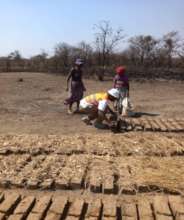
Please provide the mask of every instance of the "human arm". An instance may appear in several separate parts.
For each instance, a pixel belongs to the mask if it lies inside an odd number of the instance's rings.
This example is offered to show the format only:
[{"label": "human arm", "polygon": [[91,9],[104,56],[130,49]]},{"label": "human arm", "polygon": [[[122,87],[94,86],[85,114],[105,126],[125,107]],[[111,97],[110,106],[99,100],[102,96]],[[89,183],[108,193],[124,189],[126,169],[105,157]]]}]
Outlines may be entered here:
[{"label": "human arm", "polygon": [[114,116],[116,116],[116,113],[111,109],[107,103],[107,100],[103,100],[99,102],[98,109],[98,117],[99,121],[106,121],[108,124],[109,125],[111,124],[111,120],[107,117],[107,113],[109,113]]}]

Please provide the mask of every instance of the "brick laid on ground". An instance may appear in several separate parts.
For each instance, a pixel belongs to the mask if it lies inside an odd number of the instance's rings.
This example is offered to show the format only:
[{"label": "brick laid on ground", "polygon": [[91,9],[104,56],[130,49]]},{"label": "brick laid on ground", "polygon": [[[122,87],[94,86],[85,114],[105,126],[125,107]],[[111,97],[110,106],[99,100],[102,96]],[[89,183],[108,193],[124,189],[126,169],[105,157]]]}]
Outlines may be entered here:
[{"label": "brick laid on ground", "polygon": [[168,198],[165,196],[160,196],[158,195],[154,197],[154,201],[153,203],[155,212],[156,212],[155,214],[165,215],[170,216],[171,214],[171,212],[169,208],[168,202]]},{"label": "brick laid on ground", "polygon": [[14,215],[10,215],[8,218],[8,220],[23,220],[24,219],[24,215],[22,214],[12,214]]},{"label": "brick laid on ground", "polygon": [[26,184],[28,189],[38,189],[39,185],[39,181],[35,179],[30,179],[26,182],[28,183]]},{"label": "brick laid on ground", "polygon": [[60,213],[60,215],[64,213],[63,212],[67,203],[67,198],[62,196],[59,196],[54,198],[52,203],[49,209],[49,212],[51,212],[59,215]]},{"label": "brick laid on ground", "polygon": [[60,220],[61,218],[61,214],[58,214],[50,212],[50,213],[47,214],[44,220]]},{"label": "brick laid on ground", "polygon": [[48,180],[44,180],[40,185],[40,188],[46,190],[47,189],[51,189],[52,188],[54,184],[54,180],[52,179],[46,179]]},{"label": "brick laid on ground", "polygon": [[115,217],[116,215],[116,200],[115,200],[111,198],[106,198],[108,199],[104,199],[103,206],[104,204],[103,211],[103,216],[106,217]]},{"label": "brick laid on ground", "polygon": [[68,215],[71,216],[79,217],[81,215],[84,203],[84,200],[82,199],[76,199],[72,204],[69,210],[69,211]]},{"label": "brick laid on ground", "polygon": [[81,189],[82,185],[83,175],[79,176],[73,176],[69,184],[71,189],[76,190],[77,189]]},{"label": "brick laid on ground", "polygon": [[55,185],[56,189],[67,189],[68,187],[68,180],[65,179],[61,177],[62,178],[59,178],[55,179]]},{"label": "brick laid on ground", "polygon": [[169,202],[172,212],[174,216],[179,215],[183,215],[184,218],[184,200],[179,196],[169,196]]},{"label": "brick laid on ground", "polygon": [[161,215],[157,214],[156,216],[156,220],[173,220],[175,219],[171,216]]},{"label": "brick laid on ground", "polygon": [[29,213],[33,206],[35,201],[35,197],[33,196],[28,196],[24,198],[18,205],[14,211],[14,214],[22,214],[27,215]]},{"label": "brick laid on ground", "polygon": [[7,213],[9,213],[7,214],[11,213],[19,202],[21,198],[21,196],[17,194],[10,194],[12,195],[7,196],[9,195],[5,196],[5,200],[0,204],[0,212]]},{"label": "brick laid on ground", "polygon": [[34,213],[39,213],[44,214],[45,212],[48,208],[51,203],[51,196],[45,196],[41,197],[37,202],[36,200],[36,203],[31,212]]},{"label": "brick laid on ground", "polygon": [[140,200],[142,201],[139,201],[138,206],[138,210],[140,219],[141,219],[147,216],[152,217],[153,217],[151,206],[151,205],[148,201],[144,200]]},{"label": "brick laid on ground", "polygon": [[160,129],[159,130],[163,132],[166,132],[167,131],[167,127],[163,124],[161,120],[157,119],[156,121],[155,119],[155,122],[158,126]]},{"label": "brick laid on ground", "polygon": [[26,219],[27,220],[42,220],[43,219],[43,215],[40,213],[30,213]]},{"label": "brick laid on ground", "polygon": [[102,203],[100,199],[94,199],[96,200],[91,200],[89,204],[88,205],[87,216],[90,217],[94,217],[98,218],[99,217],[102,205]]},{"label": "brick laid on ground", "polygon": [[128,203],[124,202],[121,206],[121,208],[122,216],[133,217],[133,218],[137,218],[137,214],[136,205],[133,203]]},{"label": "brick laid on ground", "polygon": [[136,217],[124,216],[123,215],[123,220],[137,220],[137,218]]},{"label": "brick laid on ground", "polygon": [[184,220],[184,215],[176,215],[175,220]]},{"label": "brick laid on ground", "polygon": [[114,178],[112,173],[111,172],[103,182],[103,193],[107,194],[115,192],[114,191]]}]

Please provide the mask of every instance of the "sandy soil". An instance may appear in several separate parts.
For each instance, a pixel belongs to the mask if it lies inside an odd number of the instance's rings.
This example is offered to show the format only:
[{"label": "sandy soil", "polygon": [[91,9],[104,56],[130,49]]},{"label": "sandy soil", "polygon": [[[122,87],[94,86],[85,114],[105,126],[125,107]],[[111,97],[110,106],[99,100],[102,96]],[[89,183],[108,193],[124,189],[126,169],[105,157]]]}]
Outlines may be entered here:
[{"label": "sandy soil", "polygon": [[[100,131],[91,126],[87,126],[81,122],[82,115],[67,115],[66,107],[63,103],[68,94],[65,90],[66,78],[61,76],[36,73],[0,73],[0,80],[0,182],[0,187],[31,188],[39,189],[46,187],[56,190],[74,189],[84,192],[99,193],[130,194],[146,192],[183,193],[184,191],[183,167],[184,145],[184,133],[135,132],[131,132],[120,134],[114,134],[108,130],[104,131]],[[133,81],[131,84],[131,98],[137,112],[153,114],[158,114],[162,118],[184,118],[184,86],[182,82],[172,81],[167,81],[137,82]],[[90,94],[95,92],[104,91],[111,88],[112,82],[110,81],[100,82],[92,80],[84,80],[87,90],[86,94]]]},{"label": "sandy soil", "polygon": [[[51,75],[36,73],[8,73],[10,74],[0,73],[0,133],[3,134],[11,133],[18,134],[62,134],[85,133],[97,133],[96,129],[92,127],[86,127],[81,121],[81,115],[74,115],[70,116],[66,114],[66,106],[62,103],[68,94],[65,90],[66,86],[66,78],[61,76]],[[184,117],[184,86],[182,82],[170,81],[154,81],[150,82],[131,82],[131,98],[137,112],[156,113],[163,117]],[[110,81],[100,82],[92,80],[85,80],[85,83],[87,90],[86,94],[91,94],[95,92],[104,91],[112,87],[112,82]],[[24,82],[18,82],[21,77]]]}]

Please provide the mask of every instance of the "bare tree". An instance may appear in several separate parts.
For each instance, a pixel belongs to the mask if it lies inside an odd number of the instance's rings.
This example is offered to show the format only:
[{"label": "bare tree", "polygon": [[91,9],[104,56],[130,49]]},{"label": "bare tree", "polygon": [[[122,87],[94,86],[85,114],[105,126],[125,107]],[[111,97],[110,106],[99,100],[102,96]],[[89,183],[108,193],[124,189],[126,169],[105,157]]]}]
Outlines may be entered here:
[{"label": "bare tree", "polygon": [[19,51],[18,50],[14,50],[16,51],[10,53],[8,56],[9,59],[12,60],[18,61],[22,59],[22,57]]},{"label": "bare tree", "polygon": [[103,69],[101,74],[99,76],[99,80],[103,80],[105,67],[108,63],[108,58],[109,56],[118,45],[124,38],[125,36],[121,33],[123,33],[123,31],[120,27],[118,30],[114,31],[110,25],[111,24],[107,21],[101,21],[100,23],[95,25],[95,29],[99,32],[96,32],[95,37],[95,48],[98,55],[98,63],[100,67],[101,65]]},{"label": "bare tree", "polygon": [[163,36],[163,45],[164,43],[163,47],[165,52],[165,56],[167,57],[167,63],[168,67],[172,67],[173,61],[172,63],[173,59],[173,55],[174,57],[177,53],[178,47],[179,49],[179,44],[180,40],[179,35],[177,31],[174,31],[170,32]]},{"label": "bare tree", "polygon": [[130,45],[129,46],[129,54],[131,59],[135,64],[148,65],[152,62],[153,58],[154,58],[155,48],[158,42],[156,39],[149,35],[145,36],[142,35],[134,37],[129,40]]},{"label": "bare tree", "polygon": [[58,43],[55,47],[55,55],[57,62],[57,64],[58,68],[56,69],[67,68],[71,65],[70,57],[72,56],[72,46],[68,45],[70,44],[64,43]]}]

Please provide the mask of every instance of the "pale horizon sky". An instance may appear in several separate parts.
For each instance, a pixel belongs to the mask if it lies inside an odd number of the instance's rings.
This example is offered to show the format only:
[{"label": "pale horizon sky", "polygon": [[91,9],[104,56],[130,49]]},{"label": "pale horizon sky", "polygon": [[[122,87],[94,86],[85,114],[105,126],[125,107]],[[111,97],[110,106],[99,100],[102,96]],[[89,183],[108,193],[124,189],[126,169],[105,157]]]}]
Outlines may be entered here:
[{"label": "pale horizon sky", "polygon": [[114,30],[121,26],[127,36],[127,39],[133,36],[143,34],[149,34],[158,38],[171,31],[178,31],[183,38],[184,36],[184,0],[100,0],[29,0],[0,0],[0,26],[1,30],[0,39],[0,56],[6,56],[11,52],[18,49],[23,57],[29,57],[38,54],[43,49],[51,55],[56,44],[60,42],[65,42],[74,46],[83,40],[88,43],[92,43],[94,39],[94,24],[96,24],[103,20],[109,21]]}]

